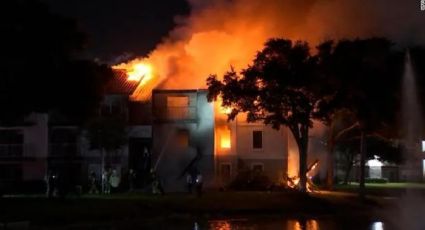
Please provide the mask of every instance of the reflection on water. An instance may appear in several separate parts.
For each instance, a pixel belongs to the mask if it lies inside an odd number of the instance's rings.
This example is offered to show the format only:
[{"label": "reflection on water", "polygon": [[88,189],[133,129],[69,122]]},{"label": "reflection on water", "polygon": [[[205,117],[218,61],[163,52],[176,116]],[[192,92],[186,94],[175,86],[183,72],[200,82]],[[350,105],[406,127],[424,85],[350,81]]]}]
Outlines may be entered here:
[{"label": "reflection on water", "polygon": [[[282,230],[320,230],[319,224],[317,220],[312,219],[303,221],[298,220],[276,221],[262,221],[264,222],[258,221],[254,222],[246,220],[240,219],[242,220],[218,220],[209,222],[208,230],[247,230],[268,229],[273,230],[277,229]],[[199,229],[193,229],[195,230],[200,230]]]},{"label": "reflection on water", "polygon": [[338,229],[375,230],[384,230],[384,224],[381,222],[366,223],[361,226],[356,225],[352,226],[352,224],[348,223],[343,223],[342,225],[338,225],[333,221],[319,221],[314,219],[300,220],[287,220],[275,221],[277,220],[269,221],[264,221],[256,220],[256,221],[244,219],[237,220],[215,220],[209,221],[207,226],[201,228],[196,222],[195,225],[194,230],[261,230],[334,230]]},{"label": "reflection on water", "polygon": [[381,222],[374,222],[371,227],[371,230],[384,230],[384,224]]},{"label": "reflection on water", "polygon": [[287,229],[292,230],[320,230],[318,223],[316,220],[311,219],[311,220],[304,221],[292,220],[287,221]]}]

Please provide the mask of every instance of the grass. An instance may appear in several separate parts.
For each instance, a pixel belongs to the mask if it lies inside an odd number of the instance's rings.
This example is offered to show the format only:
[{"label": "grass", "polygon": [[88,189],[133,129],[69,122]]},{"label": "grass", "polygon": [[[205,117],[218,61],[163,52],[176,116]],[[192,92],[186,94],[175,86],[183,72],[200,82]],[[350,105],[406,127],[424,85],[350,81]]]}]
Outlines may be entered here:
[{"label": "grass", "polygon": [[[404,189],[408,188],[419,189],[425,189],[425,183],[409,183],[406,182],[402,183],[367,183],[364,185],[368,188],[378,188],[397,189]],[[357,188],[359,185],[359,183],[353,182],[347,185],[337,185],[338,188],[348,188],[352,187]]]},{"label": "grass", "polygon": [[[425,195],[425,183],[366,183],[365,186],[367,195],[379,196],[389,198],[389,197],[396,198],[403,196],[408,190],[417,192],[421,194]],[[338,191],[350,193],[358,193],[359,183],[351,183],[347,185],[335,185],[335,191]]]}]

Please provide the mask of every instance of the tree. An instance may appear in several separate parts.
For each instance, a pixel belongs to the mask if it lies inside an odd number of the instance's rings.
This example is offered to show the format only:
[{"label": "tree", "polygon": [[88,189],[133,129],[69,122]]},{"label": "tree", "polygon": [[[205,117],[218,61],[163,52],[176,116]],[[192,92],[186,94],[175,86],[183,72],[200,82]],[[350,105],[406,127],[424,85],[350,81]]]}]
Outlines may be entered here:
[{"label": "tree", "polygon": [[2,3],[0,11],[0,31],[2,35],[2,41],[0,45],[0,93],[0,106],[2,110],[0,114],[0,120],[3,125],[17,122],[31,112],[43,112],[58,111],[72,118],[83,119],[99,103],[102,85],[112,76],[112,71],[109,67],[87,60],[80,60],[78,56],[85,46],[85,35],[79,30],[75,21],[51,13],[45,5],[35,0],[23,0],[15,1],[9,0]]},{"label": "tree", "polygon": [[299,152],[299,160],[300,191],[306,192],[307,157],[309,136],[309,130],[312,126],[314,119],[318,113],[317,106],[322,99],[319,75],[316,73],[317,59],[310,54],[310,48],[306,42],[294,42],[283,39],[270,39],[256,56],[252,64],[238,74],[233,68],[225,74],[222,81],[218,80],[216,75],[210,75],[207,80],[209,101],[217,100],[218,96],[222,98],[222,106],[233,108],[228,115],[228,120],[233,120],[240,113],[247,113],[247,122],[255,122],[262,121],[265,125],[269,125],[278,130],[282,125],[288,127],[295,139]]},{"label": "tree", "polygon": [[[329,104],[326,114],[332,116],[339,110],[344,109],[349,111],[353,115],[360,132],[360,178],[359,195],[364,198],[364,192],[366,149],[367,143],[365,138],[369,135],[377,134],[389,124],[394,124],[398,103],[397,95],[399,91],[398,87],[400,80],[400,61],[394,53],[391,42],[383,38],[372,38],[368,39],[343,40],[334,45],[331,44],[322,48],[319,54],[319,65],[323,65],[321,68],[331,84],[329,84],[335,93],[327,100],[321,101]],[[331,121],[333,117],[326,117]]]}]

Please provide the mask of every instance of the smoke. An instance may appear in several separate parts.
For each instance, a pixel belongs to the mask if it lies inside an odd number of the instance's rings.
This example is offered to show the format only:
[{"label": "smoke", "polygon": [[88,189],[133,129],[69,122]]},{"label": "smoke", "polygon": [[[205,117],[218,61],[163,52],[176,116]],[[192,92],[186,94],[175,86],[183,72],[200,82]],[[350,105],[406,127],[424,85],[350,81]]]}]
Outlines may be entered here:
[{"label": "smoke", "polygon": [[397,0],[371,0],[367,1],[351,0],[188,0],[193,9],[189,17],[176,17],[177,26],[169,35],[145,60],[153,65],[157,76],[161,79],[162,83],[159,87],[164,88],[205,88],[205,78],[210,74],[216,74],[221,75],[232,66],[238,70],[246,67],[254,57],[257,51],[261,49],[266,40],[273,37],[281,37],[296,40],[306,40],[313,47],[320,42],[330,39],[353,38],[375,36],[385,36],[396,42],[403,44],[417,43],[425,40],[425,12],[420,12],[420,0],[401,1]]}]

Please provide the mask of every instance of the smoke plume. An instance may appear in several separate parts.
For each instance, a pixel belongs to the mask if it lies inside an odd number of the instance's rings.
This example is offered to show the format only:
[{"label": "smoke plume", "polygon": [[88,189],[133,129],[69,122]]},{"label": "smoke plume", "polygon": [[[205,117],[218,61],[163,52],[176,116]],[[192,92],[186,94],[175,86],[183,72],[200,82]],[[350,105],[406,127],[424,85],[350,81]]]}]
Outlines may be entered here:
[{"label": "smoke plume", "polygon": [[205,78],[210,74],[216,74],[221,75],[232,66],[238,70],[246,67],[267,39],[277,37],[308,41],[312,48],[320,42],[330,39],[337,40],[343,38],[358,38],[374,36],[385,36],[401,45],[425,42],[425,12],[420,12],[420,0],[370,0],[366,1],[356,0],[188,0],[192,7],[191,16],[176,18],[178,25],[149,56],[135,61],[136,62],[143,60],[150,63],[153,67],[155,74],[162,82],[158,87],[163,88],[205,88]]}]

